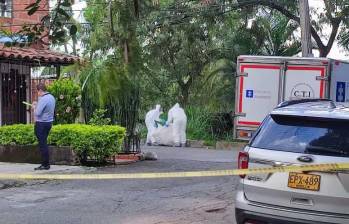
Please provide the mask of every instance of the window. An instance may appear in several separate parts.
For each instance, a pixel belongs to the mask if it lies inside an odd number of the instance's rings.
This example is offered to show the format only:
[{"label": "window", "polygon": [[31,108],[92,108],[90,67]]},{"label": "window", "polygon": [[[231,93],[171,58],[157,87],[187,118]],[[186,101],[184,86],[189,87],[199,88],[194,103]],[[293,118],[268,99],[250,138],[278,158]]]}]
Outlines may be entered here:
[{"label": "window", "polygon": [[0,17],[2,17],[11,18],[12,16],[12,0],[0,0]]},{"label": "window", "polygon": [[319,120],[299,117],[275,116],[270,116],[266,120],[254,139],[251,144],[252,147],[281,151],[331,156],[349,157],[349,120],[323,119]]}]

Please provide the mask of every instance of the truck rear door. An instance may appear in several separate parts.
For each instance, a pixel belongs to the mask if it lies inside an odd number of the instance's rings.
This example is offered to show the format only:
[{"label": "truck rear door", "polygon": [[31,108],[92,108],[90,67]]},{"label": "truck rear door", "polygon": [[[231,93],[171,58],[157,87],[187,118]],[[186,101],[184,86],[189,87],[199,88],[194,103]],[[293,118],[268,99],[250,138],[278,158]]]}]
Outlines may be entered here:
[{"label": "truck rear door", "polygon": [[279,98],[280,68],[282,67],[278,64],[247,63],[240,63],[239,68],[240,72],[237,82],[237,102],[236,106],[237,116],[236,121],[237,133],[237,137],[242,139],[251,137],[249,132],[246,132],[246,129],[250,128],[254,130],[260,125],[266,115],[278,104]]},{"label": "truck rear door", "polygon": [[288,64],[285,70],[283,99],[284,101],[296,99],[313,98],[326,98],[328,94],[326,90],[327,84],[326,78],[327,66],[325,65],[318,66],[314,65],[296,65]]},{"label": "truck rear door", "polygon": [[347,107],[349,107],[349,72],[348,74],[349,68],[349,64],[348,62],[338,61],[332,61],[331,66],[331,92],[330,90],[331,99],[339,104],[341,104]]}]

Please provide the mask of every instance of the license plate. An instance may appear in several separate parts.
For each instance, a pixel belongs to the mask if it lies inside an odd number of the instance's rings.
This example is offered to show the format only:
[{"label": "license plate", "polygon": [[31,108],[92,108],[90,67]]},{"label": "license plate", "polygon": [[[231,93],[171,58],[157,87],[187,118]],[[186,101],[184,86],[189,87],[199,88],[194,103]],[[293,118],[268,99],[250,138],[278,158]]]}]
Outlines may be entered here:
[{"label": "license plate", "polygon": [[319,191],[320,187],[320,183],[321,177],[320,175],[315,175],[309,174],[297,173],[291,172],[289,175],[288,183],[288,187],[292,188],[308,190],[315,191]]}]

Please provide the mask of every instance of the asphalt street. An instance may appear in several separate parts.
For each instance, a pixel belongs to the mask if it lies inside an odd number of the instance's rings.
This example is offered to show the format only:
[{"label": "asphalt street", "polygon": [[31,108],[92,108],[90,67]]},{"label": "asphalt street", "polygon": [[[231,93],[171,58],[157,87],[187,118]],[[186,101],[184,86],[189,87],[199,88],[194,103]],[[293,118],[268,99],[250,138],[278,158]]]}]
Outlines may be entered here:
[{"label": "asphalt street", "polygon": [[[239,181],[239,177],[211,177],[209,178],[191,178],[147,180],[69,181],[40,181],[9,185],[0,190],[0,209],[1,223],[12,224],[76,223],[137,224],[185,223],[215,223],[219,224],[234,223],[234,192]],[[227,169],[236,168],[237,150],[212,150],[185,148],[148,147],[142,150],[155,152],[158,156],[158,161],[145,161],[123,166],[91,169],[87,172],[100,173],[160,172]]]}]

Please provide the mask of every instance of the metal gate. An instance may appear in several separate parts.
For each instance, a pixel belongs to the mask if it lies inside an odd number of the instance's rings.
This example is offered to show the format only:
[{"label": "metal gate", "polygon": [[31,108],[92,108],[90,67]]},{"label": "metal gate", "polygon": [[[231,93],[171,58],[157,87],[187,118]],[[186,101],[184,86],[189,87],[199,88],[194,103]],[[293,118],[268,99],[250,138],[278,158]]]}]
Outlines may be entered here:
[{"label": "metal gate", "polygon": [[1,125],[8,125],[22,123],[27,123],[28,119],[27,112],[27,106],[21,102],[28,100],[29,81],[30,75],[30,70],[29,66],[23,64],[19,64],[1,63]]}]

